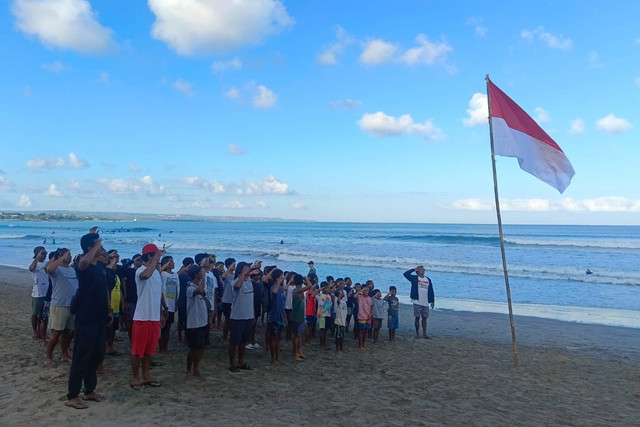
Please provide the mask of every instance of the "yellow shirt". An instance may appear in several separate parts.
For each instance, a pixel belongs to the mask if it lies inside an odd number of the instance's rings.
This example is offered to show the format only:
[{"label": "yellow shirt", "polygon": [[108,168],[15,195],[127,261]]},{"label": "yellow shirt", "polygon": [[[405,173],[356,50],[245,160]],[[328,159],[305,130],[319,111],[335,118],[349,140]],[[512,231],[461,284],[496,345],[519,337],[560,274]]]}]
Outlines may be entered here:
[{"label": "yellow shirt", "polygon": [[120,311],[120,307],[121,295],[120,288],[121,284],[120,279],[116,274],[116,281],[115,286],[112,291],[111,294],[111,308],[114,314],[115,313],[119,313]]}]

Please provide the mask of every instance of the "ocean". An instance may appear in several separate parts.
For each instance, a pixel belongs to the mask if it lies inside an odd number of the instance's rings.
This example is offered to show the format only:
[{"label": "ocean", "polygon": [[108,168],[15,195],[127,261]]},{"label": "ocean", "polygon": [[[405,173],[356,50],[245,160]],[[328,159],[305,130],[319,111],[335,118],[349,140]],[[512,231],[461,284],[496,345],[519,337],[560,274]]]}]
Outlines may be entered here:
[{"label": "ocean", "polygon": [[[123,258],[139,253],[144,244],[152,242],[161,247],[165,245],[178,264],[185,257],[201,252],[215,253],[219,261],[229,257],[244,261],[262,260],[264,265],[277,265],[280,269],[308,273],[307,261],[313,260],[319,276],[351,277],[354,283],[370,279],[384,292],[394,284],[403,303],[409,301],[409,284],[401,273],[420,264],[424,265],[434,284],[437,308],[507,313],[506,296],[497,225],[285,222],[212,222],[206,221],[104,222],[54,222],[0,221],[0,264],[25,268],[31,261],[34,247],[42,244],[49,251],[62,247],[70,248],[73,254],[80,252],[79,239],[91,226],[98,225],[105,249],[117,249]],[[504,231],[511,292],[516,314],[640,328],[640,226],[583,226],[505,225]],[[589,268],[594,274],[585,274]]]}]

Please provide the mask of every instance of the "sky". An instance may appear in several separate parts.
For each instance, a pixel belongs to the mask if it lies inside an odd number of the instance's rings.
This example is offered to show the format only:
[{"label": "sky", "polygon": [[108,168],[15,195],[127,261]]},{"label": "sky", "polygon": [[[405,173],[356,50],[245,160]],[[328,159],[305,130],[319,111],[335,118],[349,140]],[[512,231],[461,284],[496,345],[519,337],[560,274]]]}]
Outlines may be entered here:
[{"label": "sky", "polygon": [[564,194],[520,169],[515,158],[496,157],[503,223],[640,225],[640,133],[640,1],[405,1],[147,0],[9,0],[0,7],[0,55],[3,67],[0,89],[0,211],[65,210],[277,218],[325,221],[472,223],[496,223],[485,82],[486,75],[540,124],[562,149],[577,172]]}]

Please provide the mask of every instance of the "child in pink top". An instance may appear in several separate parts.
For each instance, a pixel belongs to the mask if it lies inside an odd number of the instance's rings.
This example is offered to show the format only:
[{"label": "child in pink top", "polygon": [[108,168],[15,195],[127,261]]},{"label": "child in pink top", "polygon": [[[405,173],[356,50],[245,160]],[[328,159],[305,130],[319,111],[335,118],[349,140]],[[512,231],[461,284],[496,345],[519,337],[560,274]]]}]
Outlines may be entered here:
[{"label": "child in pink top", "polygon": [[372,299],[368,295],[369,289],[365,286],[355,294],[359,306],[358,315],[358,328],[359,332],[358,341],[358,348],[362,350],[368,350],[366,343],[366,339],[368,331],[371,327],[372,317]]}]

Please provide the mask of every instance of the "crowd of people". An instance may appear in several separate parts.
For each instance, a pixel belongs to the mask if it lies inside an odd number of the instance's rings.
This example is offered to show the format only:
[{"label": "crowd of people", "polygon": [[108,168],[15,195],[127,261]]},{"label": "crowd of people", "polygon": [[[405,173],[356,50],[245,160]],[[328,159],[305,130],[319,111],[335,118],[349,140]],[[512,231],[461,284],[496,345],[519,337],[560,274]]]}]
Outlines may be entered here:
[{"label": "crowd of people", "polygon": [[[274,265],[262,267],[262,261],[246,262],[228,258],[222,263],[213,254],[201,253],[183,259],[178,270],[174,258],[152,243],[145,245],[139,254],[121,260],[117,250],[104,250],[97,228],[93,228],[79,240],[82,253],[73,258],[69,248],[59,248],[48,256],[44,246],[35,247],[33,260],[29,267],[34,279],[31,318],[34,339],[41,339],[46,347],[46,365],[55,365],[54,350],[60,344],[60,360],[71,362],[66,405],[78,409],[88,408],[85,401],[101,402],[106,398],[96,393],[97,374],[105,371],[103,364],[105,355],[123,355],[114,348],[117,330],[127,331],[131,347],[132,390],[139,391],[145,386],[158,387],[162,385],[149,375],[156,349],[167,354],[172,326],[176,322],[177,343],[188,347],[186,373],[198,377],[205,350],[211,345],[212,329],[221,331],[221,342],[228,347],[229,371],[253,370],[245,359],[246,351],[262,348],[256,337],[257,324],[266,322],[263,341],[274,365],[282,361],[281,344],[283,338],[292,342],[292,359],[301,362],[307,358],[305,350],[317,336],[321,349],[330,349],[329,340],[333,338],[336,353],[343,351],[347,333],[355,339],[359,350],[369,350],[368,341],[379,342],[381,330],[386,322],[389,340],[394,341],[398,325],[399,304],[396,286],[390,286],[386,292],[376,288],[372,280],[353,284],[349,277],[319,279],[313,261],[308,262],[309,270],[306,275],[291,271],[283,271]],[[428,338],[427,319],[434,304],[433,286],[422,265],[404,272],[405,278],[411,282],[411,295],[414,311],[416,337]]]}]

